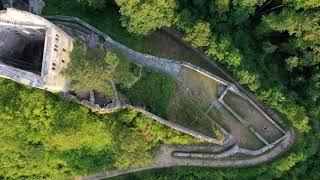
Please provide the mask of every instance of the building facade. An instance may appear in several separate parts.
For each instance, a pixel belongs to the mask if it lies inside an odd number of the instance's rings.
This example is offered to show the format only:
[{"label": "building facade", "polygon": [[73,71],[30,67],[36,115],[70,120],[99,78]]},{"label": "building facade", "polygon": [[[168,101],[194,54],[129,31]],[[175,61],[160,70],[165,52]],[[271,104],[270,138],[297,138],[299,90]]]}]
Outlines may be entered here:
[{"label": "building facade", "polygon": [[11,8],[7,8],[7,10],[0,11],[0,76],[34,87],[43,89],[65,91],[67,90],[68,81],[61,73],[70,61],[70,53],[73,47],[73,38],[49,21],[39,16],[23,11],[18,10]]}]

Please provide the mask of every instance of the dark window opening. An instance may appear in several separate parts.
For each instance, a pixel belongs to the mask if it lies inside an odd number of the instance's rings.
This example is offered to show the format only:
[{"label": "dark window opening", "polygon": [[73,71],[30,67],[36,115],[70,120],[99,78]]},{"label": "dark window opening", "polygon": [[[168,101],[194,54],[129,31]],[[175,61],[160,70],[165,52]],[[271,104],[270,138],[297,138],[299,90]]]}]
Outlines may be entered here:
[{"label": "dark window opening", "polygon": [[44,47],[45,37],[45,29],[40,29],[24,28],[18,29],[7,26],[0,26],[0,34],[4,36],[0,36],[0,41],[5,42],[2,44],[0,44],[0,62],[7,65],[20,69],[38,74],[41,74]]}]

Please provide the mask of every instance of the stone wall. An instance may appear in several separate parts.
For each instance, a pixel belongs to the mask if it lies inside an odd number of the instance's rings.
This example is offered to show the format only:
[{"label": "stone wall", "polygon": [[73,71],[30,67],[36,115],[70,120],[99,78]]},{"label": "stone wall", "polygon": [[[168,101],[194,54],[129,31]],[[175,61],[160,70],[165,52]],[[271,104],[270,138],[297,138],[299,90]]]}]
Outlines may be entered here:
[{"label": "stone wall", "polygon": [[227,70],[222,67],[221,67],[219,63],[213,59],[209,58],[201,49],[194,48],[184,41],[183,42],[183,37],[181,33],[172,29],[168,28],[163,28],[160,30],[169,35],[182,44],[188,47],[203,60],[207,61],[220,71],[226,80],[232,83],[243,93],[269,116],[275,121],[280,124],[283,124],[283,122],[279,116],[257,99],[258,98],[246,89],[241,86],[227,71]]},{"label": "stone wall", "polygon": [[0,77],[7,78],[23,84],[34,87],[42,89],[44,89],[44,83],[41,77],[33,73],[28,72],[20,69],[16,68],[3,64],[0,63]]},{"label": "stone wall", "polygon": [[[59,20],[73,22],[83,26],[88,29],[105,39],[104,44],[106,48],[113,49],[115,48],[120,49],[125,53],[126,53],[130,60],[134,61],[135,63],[149,67],[160,71],[170,75],[176,78],[178,78],[182,65],[183,66],[190,68],[208,77],[213,79],[222,84],[229,87],[229,88],[238,94],[241,92],[236,87],[242,87],[237,84],[233,84],[211,73],[191,64],[187,62],[181,61],[177,61],[164,58],[161,58],[138,52],[135,51],[113,40],[108,36],[102,32],[76,17],[62,16],[48,16],[47,19]],[[113,111],[113,110],[121,107],[133,109],[139,112],[141,112],[163,124],[179,131],[184,132],[193,136],[198,137],[208,142],[219,144],[224,144],[219,141],[215,139],[188,129],[163,119],[141,108],[128,105],[120,105],[118,106],[108,107],[103,109],[95,108],[94,111],[103,112]],[[245,98],[250,100],[251,103],[256,104],[248,97]],[[263,111],[256,105],[255,107],[260,111]],[[265,112],[264,115],[268,117],[270,120],[270,118]],[[222,99],[223,97],[218,99],[223,103]],[[264,139],[262,140],[268,145]],[[233,82],[235,81],[231,78],[230,78]],[[244,123],[243,121],[240,122]],[[224,91],[227,92],[227,90]],[[275,124],[275,123],[271,120]]]},{"label": "stone wall", "polygon": [[[9,8],[6,10],[0,11],[0,26],[5,26],[9,27],[13,29],[18,28],[41,29],[45,29],[45,40],[43,56],[41,74],[40,78],[41,78],[43,82],[42,87],[34,86],[33,87],[41,88],[45,89],[54,90],[66,91],[67,83],[68,83],[64,76],[60,73],[69,61],[69,54],[73,47],[73,40],[71,37],[49,21],[39,16],[27,12]],[[29,83],[24,83],[24,81],[17,76],[15,76],[15,81],[30,85]],[[2,76],[6,77],[6,74],[2,74]],[[19,74],[18,70],[16,73]]]},{"label": "stone wall", "polygon": [[149,67],[160,71],[175,77],[178,76],[179,72],[180,72],[181,66],[184,62],[171,60],[170,59],[162,58],[157,57],[146,54],[141,53],[133,50],[113,40],[108,36],[99,30],[78,18],[74,17],[64,16],[46,16],[45,18],[49,19],[50,20],[59,20],[73,22],[79,24],[92,31],[101,37],[105,38],[105,42],[104,44],[106,48],[115,49],[115,48],[120,49],[128,56],[130,60],[134,61],[135,63]]}]

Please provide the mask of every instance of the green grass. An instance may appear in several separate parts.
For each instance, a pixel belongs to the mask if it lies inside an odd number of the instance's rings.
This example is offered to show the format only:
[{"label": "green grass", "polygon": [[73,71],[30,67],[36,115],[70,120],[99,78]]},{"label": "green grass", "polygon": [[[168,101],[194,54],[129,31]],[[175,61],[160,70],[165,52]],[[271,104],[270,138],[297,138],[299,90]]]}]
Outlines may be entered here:
[{"label": "green grass", "polygon": [[206,111],[211,105],[214,100],[218,99],[217,94],[217,90],[218,82],[213,79],[190,68],[185,66],[183,66],[180,71],[181,81],[182,86],[188,89],[187,91],[190,95],[189,97],[203,110],[201,111]]},{"label": "green grass", "polygon": [[129,100],[133,105],[139,106],[143,106],[153,113],[162,117],[165,118],[167,117],[167,108],[172,98],[175,93],[176,88],[176,84],[174,80],[170,77],[162,73],[154,71],[150,69],[143,68],[142,73],[140,80],[134,84],[131,88],[127,89],[121,89],[121,91]]}]

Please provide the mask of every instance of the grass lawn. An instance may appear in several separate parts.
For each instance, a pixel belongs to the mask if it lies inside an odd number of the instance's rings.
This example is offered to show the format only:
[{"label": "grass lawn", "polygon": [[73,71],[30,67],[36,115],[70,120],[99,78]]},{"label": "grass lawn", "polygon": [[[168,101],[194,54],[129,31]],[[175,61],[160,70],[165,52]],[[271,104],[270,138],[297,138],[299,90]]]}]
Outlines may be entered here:
[{"label": "grass lawn", "polygon": [[217,99],[217,90],[218,82],[213,79],[206,76],[196,71],[185,66],[184,65],[181,69],[179,80],[181,81],[180,83],[185,89],[188,93],[193,101],[198,104],[199,107],[204,111],[205,111],[209,108],[213,101]]},{"label": "grass lawn", "polygon": [[238,114],[244,119],[250,123],[256,131],[270,143],[274,142],[283,136],[284,134],[275,126],[257,109],[253,106],[250,102],[236,94],[230,91],[228,91],[228,92],[224,97],[224,101]]},{"label": "grass lawn", "polygon": [[193,102],[189,96],[185,95],[184,90],[183,92],[183,87],[177,87],[177,91],[168,108],[168,117],[169,121],[171,121],[175,123],[191,129],[198,132],[217,139],[222,141],[223,137],[223,133],[220,130],[211,119],[207,117],[201,109]]},{"label": "grass lawn", "polygon": [[162,73],[149,69],[143,68],[141,77],[131,88],[127,89],[122,89],[120,90],[129,100],[133,105],[146,107],[146,109],[157,115],[167,119],[167,108],[171,100],[175,93],[176,89],[176,84],[174,80],[170,77]]}]

